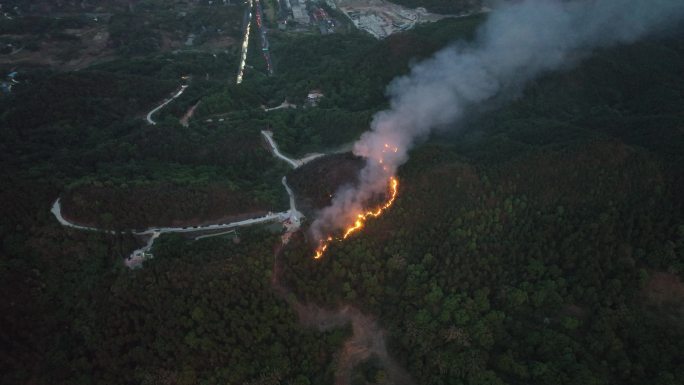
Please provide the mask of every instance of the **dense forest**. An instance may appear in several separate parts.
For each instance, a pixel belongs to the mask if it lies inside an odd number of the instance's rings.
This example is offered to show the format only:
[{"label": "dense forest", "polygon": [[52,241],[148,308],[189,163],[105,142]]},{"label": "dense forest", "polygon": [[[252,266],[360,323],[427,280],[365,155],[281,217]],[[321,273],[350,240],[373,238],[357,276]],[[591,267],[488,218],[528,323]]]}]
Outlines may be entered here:
[{"label": "dense forest", "polygon": [[402,172],[400,197],[391,211],[369,225],[359,237],[335,245],[323,261],[312,261],[310,244],[301,238],[299,247],[287,248],[284,259],[286,281],[301,298],[334,307],[341,303],[361,304],[367,312],[378,314],[392,334],[394,350],[419,383],[537,383],[541,384],[612,383],[651,383],[674,384],[684,369],[679,359],[684,331],[681,326],[683,298],[675,295],[660,305],[650,301],[648,288],[659,284],[651,280],[681,275],[684,229],[681,223],[681,195],[676,195],[661,163],[646,152],[618,142],[598,140],[570,146],[562,150],[538,149],[512,161],[493,165],[472,164],[454,153],[452,148],[434,145],[421,148]]},{"label": "dense forest", "polygon": [[[335,244],[323,261],[311,261],[311,241],[303,237],[284,253],[285,280],[301,298],[334,308],[345,303],[360,304],[367,313],[378,314],[391,334],[393,350],[418,383],[443,384],[523,383],[530,384],[677,384],[684,374],[684,367],[679,357],[682,349],[684,302],[682,279],[684,256],[682,126],[684,47],[679,39],[657,39],[599,53],[575,69],[548,76],[532,84],[518,100],[505,106],[485,106],[486,114],[476,114],[448,133],[437,136],[414,152],[399,176],[402,181],[399,198],[393,208],[354,239]],[[320,188],[303,188],[299,191],[322,203],[330,188],[322,184]],[[295,172],[303,172],[316,173],[315,167]]]},{"label": "dense forest", "polygon": [[239,244],[226,239],[210,239],[192,243],[177,237],[164,238],[155,248],[156,258],[139,271],[124,271],[119,261],[113,258],[131,245],[124,239],[109,239],[103,235],[67,231],[52,222],[30,230],[17,230],[12,238],[5,237],[5,251],[22,255],[22,259],[3,260],[2,340],[5,348],[0,356],[3,374],[1,382],[9,384],[23,383],[98,384],[125,383],[153,384],[166,383],[188,384],[203,383],[288,383],[301,385],[331,382],[333,354],[348,333],[344,328],[322,334],[300,328],[294,311],[271,289],[272,246],[278,237],[258,231],[241,231]]},{"label": "dense forest", "polygon": [[[154,225],[187,224],[285,208],[288,200],[279,179],[286,174],[308,218],[327,202],[339,183],[353,182],[360,160],[347,153],[324,157],[292,172],[268,152],[259,131],[271,128],[284,153],[295,155],[341,149],[366,129],[373,113],[387,105],[384,88],[391,79],[455,38],[470,38],[485,16],[440,21],[378,41],[357,33],[325,35],[273,33],[271,44],[276,74],[270,78],[256,62],[241,85],[234,85],[237,53],[119,51],[119,57],[73,73],[33,66],[22,71],[22,84],[10,95],[0,96],[0,229],[0,368],[2,384],[332,384],[342,345],[353,331],[343,326],[323,333],[302,325],[293,302],[334,310],[353,304],[385,329],[389,352],[417,384],[682,384],[684,339],[684,158],[684,45],[681,35],[659,36],[627,46],[602,50],[573,68],[538,79],[511,103],[491,102],[462,122],[420,144],[399,172],[400,194],[391,210],[345,242],[333,244],[323,260],[314,261],[306,226],[282,248],[280,234],[261,228],[241,228],[236,235],[195,241],[180,235],[161,235],[142,269],[128,270],[122,262],[141,241],[126,231],[114,235],[70,229],[59,225],[49,211],[55,199],[62,196],[66,216],[82,223],[123,230]],[[388,377],[379,357],[370,357],[354,369],[352,384],[388,384]],[[125,15],[111,20],[125,47],[137,44],[121,25],[146,25]],[[147,113],[183,85],[190,85],[185,93],[154,116],[156,126],[143,121]],[[304,103],[307,92],[319,88],[325,95],[316,107]],[[299,107],[266,112],[260,106],[276,106],[286,99]],[[178,119],[199,102],[195,115],[186,126]],[[248,60],[264,60],[252,50]]]},{"label": "dense forest", "polygon": [[[236,58],[230,55],[190,54],[163,54],[131,60],[120,59],[96,65],[87,70],[70,73],[36,69],[24,74],[22,87],[14,94],[0,100],[5,109],[2,118],[2,160],[4,170],[10,174],[26,172],[33,178],[63,186],[71,219],[85,223],[102,223],[105,216],[107,226],[120,229],[169,224],[179,220],[200,221],[229,217],[233,215],[274,210],[286,207],[287,197],[279,181],[286,168],[269,154],[260,134],[268,125],[259,112],[249,109],[258,105],[259,99],[242,98],[240,88],[225,85],[233,80]],[[191,106],[208,94],[219,91],[224,95],[234,95],[240,103],[234,106],[236,111],[213,123],[194,121],[187,128],[177,121]],[[144,115],[176,90],[184,81],[189,85],[188,90],[166,109],[154,116],[157,125],[145,124]],[[173,211],[171,202],[179,202]]]}]

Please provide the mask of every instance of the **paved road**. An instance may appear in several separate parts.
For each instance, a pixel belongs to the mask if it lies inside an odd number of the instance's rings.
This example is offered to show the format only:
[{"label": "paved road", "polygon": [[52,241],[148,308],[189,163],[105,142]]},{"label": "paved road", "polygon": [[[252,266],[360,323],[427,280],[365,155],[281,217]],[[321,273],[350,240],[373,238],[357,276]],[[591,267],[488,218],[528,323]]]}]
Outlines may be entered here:
[{"label": "paved road", "polygon": [[[259,217],[233,222],[181,227],[151,227],[141,231],[135,230],[129,230],[132,234],[141,236],[167,233],[188,233],[201,231],[227,229],[234,227],[245,226],[279,220],[284,220],[290,217],[289,211],[272,213]],[[63,217],[61,211],[61,203],[59,197],[52,205],[51,212],[61,225],[79,230],[103,232],[114,234],[117,232],[99,228],[80,225],[70,221]]]},{"label": "paved road", "polygon": [[271,131],[263,130],[261,132],[271,148],[273,155],[281,159],[289,164],[295,169],[315,159],[326,154],[317,153],[308,155],[306,157],[299,159],[293,159],[288,157],[281,153],[278,147],[273,138],[273,134]]},{"label": "paved road", "polygon": [[156,107],[147,114],[146,119],[147,123],[152,125],[156,125],[157,123],[152,119],[152,115],[154,114],[163,108],[175,99],[181,96],[185,91],[187,89],[188,85],[182,85],[179,91],[174,95],[170,98],[165,100],[163,103]]},{"label": "paved road", "polygon": [[279,105],[275,107],[267,108],[264,106],[262,106],[263,110],[266,112],[268,112],[286,108],[297,108],[297,105],[289,103],[287,100],[285,100]]},{"label": "paved road", "polygon": [[116,233],[114,232],[92,227],[85,226],[76,224],[67,220],[62,216],[61,210],[61,206],[60,197],[52,204],[51,212],[55,217],[61,225],[69,227],[76,229],[90,231],[98,231],[110,233]]},{"label": "paved road", "polygon": [[[228,229],[272,222],[283,222],[289,234],[299,229],[303,214],[296,209],[294,193],[287,183],[286,176],[281,181],[289,196],[290,207],[288,211],[273,213],[271,212],[263,216],[234,222],[182,227],[151,227],[144,230],[129,230],[133,235],[149,237],[145,246],[132,252],[126,261],[126,265],[131,268],[140,267],[145,258],[145,254],[150,251],[155,241],[162,233],[188,233]],[[79,230],[103,232],[116,235],[115,231],[76,224],[63,217],[61,209],[60,197],[53,204],[51,212],[61,225]],[[271,133],[266,131],[261,131],[271,147],[271,152],[277,157],[296,168],[314,159],[324,154],[316,154],[300,159],[292,159],[280,153]]]},{"label": "paved road", "polygon": [[255,0],[255,7],[257,27],[258,27],[260,34],[261,45],[262,51],[263,56],[266,62],[268,74],[273,76],[274,72],[271,56],[270,48],[267,36],[267,29],[263,22],[263,11],[262,6],[259,0]]},{"label": "paved road", "polygon": [[243,78],[245,65],[246,65],[247,55],[249,44],[249,38],[251,26],[251,19],[252,0],[248,0],[248,5],[245,10],[243,24],[243,29],[244,33],[243,38],[241,49],[241,56],[237,75],[236,84],[240,84]]}]

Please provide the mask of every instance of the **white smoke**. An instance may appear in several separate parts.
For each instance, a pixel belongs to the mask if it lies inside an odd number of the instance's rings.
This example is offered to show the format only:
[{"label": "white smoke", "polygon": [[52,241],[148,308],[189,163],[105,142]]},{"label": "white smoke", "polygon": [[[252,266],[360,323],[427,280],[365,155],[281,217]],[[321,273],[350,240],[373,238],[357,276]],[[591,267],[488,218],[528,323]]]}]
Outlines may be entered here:
[{"label": "white smoke", "polygon": [[358,185],[337,192],[330,206],[322,210],[312,225],[312,234],[318,238],[325,233],[353,222],[356,215],[373,195],[386,192],[388,179],[408,157],[408,152],[416,142],[425,138],[433,129],[457,122],[467,109],[489,100],[513,95],[532,79],[550,71],[573,65],[593,49],[632,42],[650,33],[673,27],[684,19],[684,0],[520,0],[496,8],[481,27],[472,43],[459,42],[438,52],[432,57],[412,67],[410,74],[394,79],[386,90],[390,100],[390,108],[375,114],[370,129],[354,144],[354,153],[367,159],[366,164],[361,172]]}]

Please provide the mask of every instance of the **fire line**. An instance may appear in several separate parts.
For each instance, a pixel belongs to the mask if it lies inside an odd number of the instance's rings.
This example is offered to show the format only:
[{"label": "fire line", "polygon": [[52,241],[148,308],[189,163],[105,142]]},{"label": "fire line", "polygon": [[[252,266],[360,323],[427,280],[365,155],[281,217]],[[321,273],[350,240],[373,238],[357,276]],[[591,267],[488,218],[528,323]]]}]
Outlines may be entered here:
[{"label": "fire line", "polygon": [[376,208],[376,209],[357,214],[356,220],[346,228],[342,236],[335,238],[331,235],[324,239],[319,240],[319,244],[315,251],[314,259],[319,259],[324,255],[330,244],[334,241],[341,241],[346,239],[353,234],[360,231],[364,226],[368,218],[372,217],[375,218],[379,217],[385,211],[392,206],[397,197],[399,180],[396,177],[392,176],[389,181],[389,198],[385,203]]}]

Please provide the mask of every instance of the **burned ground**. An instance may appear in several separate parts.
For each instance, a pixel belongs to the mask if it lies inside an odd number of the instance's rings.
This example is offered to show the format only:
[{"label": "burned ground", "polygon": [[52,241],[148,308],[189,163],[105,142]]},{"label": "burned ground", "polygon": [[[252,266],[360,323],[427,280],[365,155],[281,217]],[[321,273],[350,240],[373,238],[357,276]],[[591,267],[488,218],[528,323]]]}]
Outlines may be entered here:
[{"label": "burned ground", "polygon": [[297,197],[297,207],[309,217],[313,212],[329,205],[335,192],[342,186],[346,184],[356,184],[358,172],[363,166],[363,160],[350,153],[329,155],[319,158],[295,170],[288,175],[288,182],[294,190]]}]

